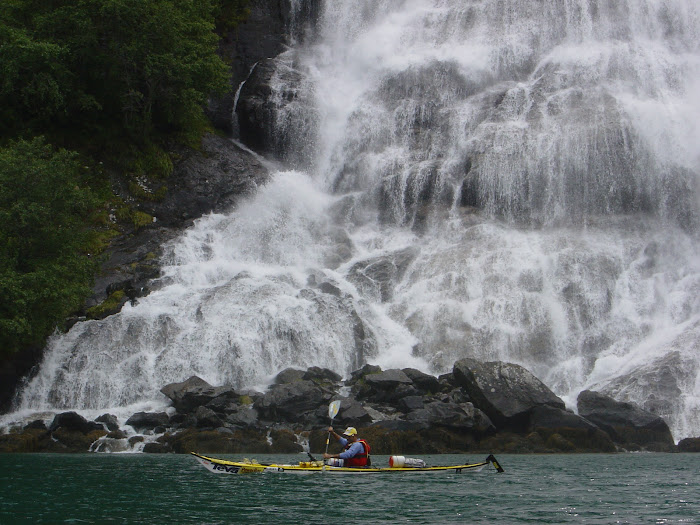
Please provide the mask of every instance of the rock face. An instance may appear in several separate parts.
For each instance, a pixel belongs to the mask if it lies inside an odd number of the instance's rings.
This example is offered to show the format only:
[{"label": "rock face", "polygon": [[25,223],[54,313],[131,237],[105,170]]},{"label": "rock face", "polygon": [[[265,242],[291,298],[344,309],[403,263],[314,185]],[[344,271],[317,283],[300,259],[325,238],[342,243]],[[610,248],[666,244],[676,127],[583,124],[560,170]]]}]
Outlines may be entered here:
[{"label": "rock face", "polygon": [[306,25],[313,25],[318,18],[320,0],[300,0],[295,2],[298,13],[293,13],[291,2],[284,0],[250,0],[249,5],[249,16],[235,28],[223,35],[219,50],[220,55],[231,65],[230,91],[221,98],[212,98],[209,102],[207,113],[216,127],[230,133],[236,134],[236,126],[232,119],[236,92],[241,84],[248,78],[251,68],[262,59],[274,57],[281,53],[292,40],[299,41],[304,38]]},{"label": "rock face", "polygon": [[516,429],[521,429],[527,425],[531,411],[537,406],[548,406],[561,409],[565,408],[565,403],[538,379],[523,367],[511,363],[495,362],[480,362],[473,359],[464,359],[455,363],[453,370],[455,380],[466,392],[476,405],[486,413],[497,426]]},{"label": "rock face", "polygon": [[628,449],[637,449],[644,447],[651,450],[668,451],[673,450],[675,446],[672,435],[668,426],[663,419],[630,403],[619,402],[609,397],[597,392],[587,390],[580,393],[577,401],[579,414],[595,424],[610,435],[613,441]]}]

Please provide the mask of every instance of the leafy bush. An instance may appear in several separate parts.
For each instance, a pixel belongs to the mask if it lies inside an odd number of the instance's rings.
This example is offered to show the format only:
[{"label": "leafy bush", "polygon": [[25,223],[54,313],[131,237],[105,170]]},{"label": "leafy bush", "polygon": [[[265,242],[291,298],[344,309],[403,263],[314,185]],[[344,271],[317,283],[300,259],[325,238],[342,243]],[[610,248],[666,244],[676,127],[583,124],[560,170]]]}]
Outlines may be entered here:
[{"label": "leafy bush", "polygon": [[41,343],[66,317],[80,307],[90,291],[90,285],[96,267],[95,260],[82,251],[90,239],[90,231],[86,226],[90,215],[99,202],[85,183],[88,172],[76,153],[54,149],[39,138],[30,141],[17,141],[0,150],[0,298],[0,352],[11,353],[26,345]]},{"label": "leafy bush", "polygon": [[211,92],[221,92],[228,88],[228,68],[216,53],[218,38],[214,32],[214,14],[221,8],[215,0],[68,0],[62,2],[39,0],[15,0],[4,3],[0,10],[0,104],[3,118],[0,133],[16,133],[28,126],[43,133],[72,131],[83,141],[98,135],[104,139],[114,136],[142,142],[155,132],[166,133],[185,132],[190,126],[201,128],[202,108]]}]

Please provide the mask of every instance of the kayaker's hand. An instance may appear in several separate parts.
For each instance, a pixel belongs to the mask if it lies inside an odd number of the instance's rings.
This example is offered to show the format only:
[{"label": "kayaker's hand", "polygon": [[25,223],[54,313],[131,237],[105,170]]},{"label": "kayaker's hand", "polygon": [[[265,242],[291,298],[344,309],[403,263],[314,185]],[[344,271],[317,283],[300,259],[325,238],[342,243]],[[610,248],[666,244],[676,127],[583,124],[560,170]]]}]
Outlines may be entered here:
[{"label": "kayaker's hand", "polygon": [[324,453],[324,459],[328,459],[332,457],[332,455],[327,453]]},{"label": "kayaker's hand", "polygon": [[328,432],[334,432],[334,430],[332,426],[331,425],[328,429]]}]

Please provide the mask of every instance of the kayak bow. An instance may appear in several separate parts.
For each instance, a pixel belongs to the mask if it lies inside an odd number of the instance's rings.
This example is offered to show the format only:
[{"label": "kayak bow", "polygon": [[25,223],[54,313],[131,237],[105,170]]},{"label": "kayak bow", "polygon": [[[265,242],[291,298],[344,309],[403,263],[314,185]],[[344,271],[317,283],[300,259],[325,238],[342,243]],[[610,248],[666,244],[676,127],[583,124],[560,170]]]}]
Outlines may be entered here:
[{"label": "kayak bow", "polygon": [[310,474],[321,472],[344,474],[408,473],[427,473],[450,472],[460,473],[464,471],[478,472],[491,463],[498,472],[504,471],[494,456],[490,455],[482,462],[470,464],[443,466],[409,467],[400,468],[396,467],[347,467],[325,466],[322,461],[309,461],[296,464],[274,464],[260,463],[248,460],[240,461],[231,461],[208,457],[192,452],[199,463],[212,473],[225,474],[272,473],[301,474]]}]

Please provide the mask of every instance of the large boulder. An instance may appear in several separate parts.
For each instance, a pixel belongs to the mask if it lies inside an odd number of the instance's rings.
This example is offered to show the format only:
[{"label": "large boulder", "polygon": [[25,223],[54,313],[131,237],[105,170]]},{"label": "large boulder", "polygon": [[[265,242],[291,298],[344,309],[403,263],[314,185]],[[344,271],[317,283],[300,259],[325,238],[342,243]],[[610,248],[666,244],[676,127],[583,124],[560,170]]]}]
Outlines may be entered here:
[{"label": "large boulder", "polygon": [[125,423],[125,424],[133,427],[136,431],[140,432],[146,430],[152,430],[158,427],[166,427],[169,423],[169,416],[164,412],[139,412],[132,415]]},{"label": "large boulder", "polygon": [[93,431],[101,431],[105,429],[102,424],[95,422],[86,420],[83,416],[71,411],[71,412],[60,413],[55,416],[49,427],[49,431],[54,432],[60,428],[66,431],[75,431],[83,434],[87,434]]},{"label": "large boulder", "polygon": [[592,452],[614,452],[616,448],[609,435],[594,424],[584,418],[569,411],[546,405],[542,405],[533,408],[530,413],[529,432],[537,432],[550,448],[561,449],[562,439],[569,444],[563,451]]},{"label": "large boulder", "polygon": [[402,398],[407,396],[418,395],[419,391],[413,386],[413,381],[402,370],[396,369],[392,369],[375,373],[371,373],[363,376],[360,380],[356,382],[353,388],[358,400],[365,400],[377,403],[396,403]]},{"label": "large boulder", "polygon": [[409,413],[405,416],[405,420],[411,422],[424,422],[427,427],[435,426],[442,427],[461,432],[469,432],[480,435],[492,433],[496,430],[489,418],[481,410],[477,409],[470,403],[458,404],[450,402],[444,402],[434,401],[424,405],[424,407]]},{"label": "large boulder", "polygon": [[700,452],[700,437],[693,438],[687,438],[683,439],[679,442],[677,447],[679,452],[691,452],[696,453]]},{"label": "large boulder", "polygon": [[302,380],[304,377],[305,371],[300,369],[292,368],[286,368],[277,374],[274,381],[274,384],[282,384],[291,383]]},{"label": "large boulder", "polygon": [[219,396],[228,396],[233,394],[233,389],[226,387],[214,387],[204,380],[196,376],[192,376],[185,381],[178,383],[172,383],[165,386],[160,391],[171,400],[176,410],[181,413],[188,413],[196,409],[197,407],[206,405]]},{"label": "large boulder", "polygon": [[467,358],[456,362],[453,368],[454,379],[467,393],[475,406],[484,411],[498,428],[509,428],[521,430],[527,426],[530,412],[537,406],[549,406],[565,410],[565,403],[558,397],[543,383],[527,370],[519,365],[497,361],[491,362],[481,362],[474,359]]},{"label": "large boulder", "polygon": [[[361,403],[352,398],[342,398],[340,408],[335,420],[338,423],[345,426],[360,426],[372,422],[372,417]],[[327,413],[324,406],[321,410]]]},{"label": "large boulder", "polygon": [[442,386],[437,377],[423,372],[413,368],[405,368],[401,370],[412,382],[414,387],[419,390],[423,394],[434,394],[439,392],[442,390]]},{"label": "large boulder", "polygon": [[577,401],[578,411],[580,415],[595,424],[610,435],[615,442],[626,448],[644,447],[651,450],[670,451],[675,448],[675,443],[668,425],[662,418],[631,403],[617,401],[608,396],[595,391],[585,390],[579,394]]},{"label": "large boulder", "polygon": [[327,406],[331,398],[331,393],[321,388],[311,381],[307,380],[302,380],[291,383],[272,385],[262,398],[256,401],[254,406],[261,418],[271,421],[284,421],[297,423],[302,422],[315,422],[317,418],[315,413],[321,405]]}]

